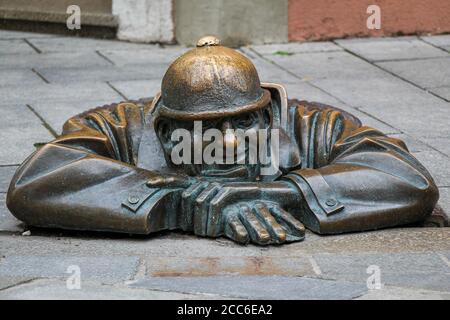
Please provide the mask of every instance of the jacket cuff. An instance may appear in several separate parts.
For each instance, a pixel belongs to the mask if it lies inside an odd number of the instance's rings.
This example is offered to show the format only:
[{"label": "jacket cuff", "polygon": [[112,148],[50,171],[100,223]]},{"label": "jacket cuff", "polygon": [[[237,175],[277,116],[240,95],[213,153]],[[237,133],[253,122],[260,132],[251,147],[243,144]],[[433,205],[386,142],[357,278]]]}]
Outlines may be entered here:
[{"label": "jacket cuff", "polygon": [[304,216],[305,220],[304,223],[315,231],[320,232],[322,222],[328,220],[326,219],[344,209],[344,205],[339,201],[335,193],[325,180],[318,170],[310,169],[303,169],[290,172],[290,173],[282,178],[288,179],[295,184],[302,194],[309,212],[312,213],[313,217]]},{"label": "jacket cuff", "polygon": [[141,222],[140,225],[142,229],[137,232],[147,234],[153,232],[170,229],[176,229],[178,226],[177,216],[176,214],[178,206],[180,202],[180,193],[178,189],[169,189],[153,188],[149,187],[144,183],[133,188],[128,191],[122,201],[121,205],[126,214]]}]

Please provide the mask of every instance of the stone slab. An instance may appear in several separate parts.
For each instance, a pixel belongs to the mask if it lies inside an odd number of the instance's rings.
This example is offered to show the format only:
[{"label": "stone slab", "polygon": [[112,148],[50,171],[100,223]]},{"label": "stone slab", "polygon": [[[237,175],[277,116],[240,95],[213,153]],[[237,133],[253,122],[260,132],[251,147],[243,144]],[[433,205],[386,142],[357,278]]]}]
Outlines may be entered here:
[{"label": "stone slab", "polygon": [[371,61],[390,60],[412,59],[421,58],[440,57],[449,55],[443,51],[428,44],[415,37],[402,37],[398,38],[376,38],[354,39],[349,39],[335,40],[336,43],[350,51]]},{"label": "stone slab", "polygon": [[68,289],[65,281],[52,279],[50,280],[37,280],[0,291],[0,299],[9,300],[105,300],[177,300],[194,299],[198,300],[213,299],[223,299],[223,297],[219,297],[212,295],[207,295],[187,294],[175,292],[168,292],[156,290],[150,290],[130,288],[123,286],[116,286],[104,285],[101,283],[91,281],[87,282],[81,282],[81,289]]},{"label": "stone slab", "polygon": [[0,30],[0,39],[21,39],[42,38],[53,37],[56,35],[50,34],[30,32],[12,31],[6,30]]},{"label": "stone slab", "polygon": [[2,128],[2,138],[0,141],[0,165],[15,165],[19,164],[36,149],[34,144],[45,142],[52,140],[53,137],[48,130],[44,127],[39,119],[24,105],[13,105],[9,106],[0,106],[0,111],[2,112],[2,116],[0,119],[0,124]]},{"label": "stone slab", "polygon": [[428,151],[426,152],[414,152],[412,153],[425,167],[430,172],[434,179],[437,186],[450,186],[450,171],[446,169],[450,160],[448,157],[436,151]]},{"label": "stone slab", "polygon": [[401,61],[379,62],[378,65],[394,73],[399,76],[412,82],[423,88],[443,87],[450,86],[450,53],[446,57],[431,59],[425,59]]},{"label": "stone slab", "polygon": [[134,43],[123,41],[113,40],[95,39],[71,37],[66,37],[54,36],[56,37],[44,38],[33,38],[28,40],[31,43],[43,53],[58,52],[71,52],[90,51],[105,50],[109,49],[112,50],[116,49],[121,50],[127,50],[150,49],[157,48],[160,46],[153,44]]},{"label": "stone slab", "polygon": [[140,80],[118,81],[114,81],[110,82],[111,86],[113,87],[123,95],[130,100],[134,100],[142,98],[155,96],[160,90],[161,83],[161,79],[148,79],[146,80]]},{"label": "stone slab", "polygon": [[17,169],[19,167],[17,166],[1,166],[0,169],[0,193],[4,193],[7,192],[9,185],[13,175]]},{"label": "stone slab", "polygon": [[26,88],[18,86],[13,88],[0,88],[0,95],[4,98],[0,101],[0,105],[23,104],[32,104],[38,102],[46,103],[51,102],[69,102],[71,103],[75,101],[103,101],[106,103],[123,100],[123,98],[107,84],[102,82],[75,82],[70,85],[62,84],[46,84],[31,86]]},{"label": "stone slab", "polygon": [[449,142],[450,136],[444,137],[433,137],[429,138],[425,137],[422,140],[432,147],[436,149],[440,152],[445,154],[450,157],[450,146]]},{"label": "stone slab", "polygon": [[0,40],[0,54],[2,55],[15,54],[13,55],[20,54],[18,55],[27,54],[37,54],[37,52],[27,43],[23,40]]},{"label": "stone slab", "polygon": [[155,277],[138,281],[130,285],[131,287],[193,293],[214,294],[223,296],[250,299],[292,299],[296,300],[313,299],[353,299],[366,293],[367,289],[365,285],[356,284],[348,282],[333,281],[298,277],[268,276],[211,276],[209,277]]},{"label": "stone slab", "polygon": [[134,50],[100,50],[99,52],[106,57],[116,65],[118,66],[133,65],[146,65],[154,63],[159,63],[163,64],[168,67],[174,60],[188,50],[190,49],[182,46],[181,46],[168,46],[164,48],[156,48],[154,47],[146,49]]},{"label": "stone slab", "polygon": [[231,256],[223,257],[219,254],[215,256],[201,257],[153,257],[146,259],[146,265],[147,275],[153,277],[180,277],[203,276],[234,275],[250,275],[271,276],[275,275],[290,276],[314,276],[315,273],[311,264],[307,257],[280,257],[275,259],[269,256]]},{"label": "stone slab", "polygon": [[119,81],[150,79],[157,79],[161,80],[168,66],[157,63],[148,63],[145,67],[132,65],[128,66],[119,67],[111,65],[107,66],[103,66],[89,67],[85,68],[81,66],[79,67],[67,68],[63,67],[41,68],[36,68],[37,71],[47,80],[51,83],[64,84],[70,84],[78,82],[96,82]]},{"label": "stone slab", "polygon": [[328,41],[321,42],[308,42],[296,43],[294,42],[281,44],[277,44],[255,45],[249,47],[262,55],[290,55],[300,53],[320,52],[329,51],[339,51],[344,50],[332,42]]},{"label": "stone slab", "polygon": [[356,298],[356,300],[450,300],[450,293],[446,292],[419,289],[415,288],[413,289],[407,288],[393,287],[385,287],[379,290],[369,290],[368,293],[360,297]]},{"label": "stone slab", "polygon": [[[0,193],[0,232],[17,233],[21,233],[25,230],[21,222],[14,217],[9,211],[6,206],[6,193]],[[5,254],[0,250],[0,264],[1,262],[1,254]]]},{"label": "stone slab", "polygon": [[384,230],[329,236],[319,236],[307,231],[305,241],[281,246],[261,247],[252,245],[244,246],[239,245],[223,238],[215,239],[200,238],[196,236],[177,232],[162,233],[143,237],[120,234],[93,232],[72,232],[52,229],[46,230],[33,228],[31,237],[12,237],[0,234],[0,244],[1,252],[5,255],[35,255],[38,251],[40,255],[64,256],[68,252],[75,256],[85,256],[93,254],[102,256],[115,255],[141,255],[147,258],[154,257],[217,257],[217,251],[223,257],[230,257],[243,256],[247,257],[264,256],[276,258],[282,257],[303,258],[313,254],[322,253],[347,254],[360,253],[383,253],[390,254],[402,252],[425,253],[432,251],[449,251],[450,228],[393,228]]},{"label": "stone slab", "polygon": [[395,133],[391,134],[387,134],[391,137],[402,140],[406,145],[409,151],[412,152],[416,152],[429,151],[433,150],[431,147],[424,142],[420,140],[416,139],[405,134],[399,133]]},{"label": "stone slab", "polygon": [[439,190],[439,199],[438,204],[443,210],[449,220],[450,220],[450,187],[440,187]]},{"label": "stone slab", "polygon": [[60,53],[36,54],[30,54],[25,56],[11,55],[4,55],[0,61],[0,69],[36,68],[65,67],[67,68],[72,67],[81,67],[85,68],[93,66],[107,66],[112,64],[95,52],[62,52]]},{"label": "stone slab", "polygon": [[446,100],[450,102],[450,86],[446,87],[432,88],[428,89],[428,90],[441,97]]},{"label": "stone slab", "polygon": [[21,255],[8,255],[0,261],[0,276],[42,278],[61,278],[66,280],[75,273],[72,268],[79,268],[81,280],[96,280],[105,283],[114,283],[129,280],[133,278],[137,270],[139,262],[139,258],[135,256],[102,256],[98,255],[94,256],[74,256],[70,254],[59,255],[29,255],[25,256]]},{"label": "stone slab", "polygon": [[[0,277],[0,291],[14,286],[28,282],[31,280],[32,280],[32,278],[26,277]],[[1,262],[1,258],[0,256],[0,260]]]},{"label": "stone slab", "polygon": [[436,46],[443,48],[450,46],[450,35],[448,34],[446,35],[442,35],[426,36],[422,36],[421,39]]},{"label": "stone slab", "polygon": [[0,88],[5,88],[10,87],[8,88],[20,87],[45,84],[44,80],[41,78],[34,72],[30,69],[20,69],[16,70],[9,70],[6,72],[2,72],[2,77],[0,77]]},{"label": "stone slab", "polygon": [[[60,134],[64,123],[71,117],[88,110],[97,107],[110,103],[123,101],[124,99],[115,92],[110,98],[105,98],[102,100],[91,100],[74,99],[71,101],[59,101],[35,102],[30,104],[33,109],[49,124],[56,133]],[[118,99],[113,100],[113,96]]]},{"label": "stone slab", "polygon": [[[277,65],[294,73],[301,78],[308,78],[312,83],[347,105],[361,109],[377,119],[381,119],[390,126],[407,133],[416,138],[427,137],[442,137],[450,133],[449,122],[450,122],[449,103],[442,100],[389,74],[366,62],[345,52],[323,52],[288,56],[290,57],[270,57]],[[423,123],[433,123],[433,126],[424,126]]]},{"label": "stone slab", "polygon": [[379,272],[381,284],[401,287],[420,288],[432,290],[442,291],[450,293],[450,268],[441,259],[436,253],[400,253],[396,254],[365,254],[349,255],[321,254],[313,255],[321,271],[321,277],[364,284],[371,280],[368,278],[373,275],[374,271],[368,268],[377,268]]}]

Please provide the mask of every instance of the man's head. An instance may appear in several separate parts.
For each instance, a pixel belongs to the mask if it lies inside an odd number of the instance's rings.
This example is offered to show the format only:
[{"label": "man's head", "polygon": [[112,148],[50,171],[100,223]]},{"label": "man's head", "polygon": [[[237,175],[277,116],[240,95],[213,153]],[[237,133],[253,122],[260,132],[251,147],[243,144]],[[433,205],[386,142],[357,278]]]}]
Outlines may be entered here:
[{"label": "man's head", "polygon": [[[235,130],[248,131],[253,131],[257,134],[260,129],[269,129],[272,124],[271,96],[268,90],[262,88],[257,72],[251,61],[237,51],[221,46],[215,37],[206,37],[199,40],[196,48],[189,51],[174,61],[167,71],[162,81],[161,94],[154,108],[155,122],[155,128],[169,164],[182,166],[188,174],[208,176],[233,177],[241,179],[255,179],[259,173],[259,167],[257,163],[248,164],[249,160],[242,164],[241,158],[247,156],[249,147],[242,148],[245,152],[238,153],[239,140]],[[191,141],[191,162],[180,165],[172,156],[177,141],[173,141],[175,131],[180,129],[190,133]],[[219,138],[219,131],[221,135],[220,141],[223,145],[223,164],[216,163],[203,159],[200,163],[194,159],[194,152],[200,152],[208,151],[208,147]],[[236,147],[233,157],[234,163],[227,162],[225,158],[227,154],[225,147]],[[217,158],[219,152],[217,148],[211,152]],[[251,141],[247,144],[255,143],[260,144],[261,137],[258,141]],[[185,149],[184,160],[187,155]]]}]

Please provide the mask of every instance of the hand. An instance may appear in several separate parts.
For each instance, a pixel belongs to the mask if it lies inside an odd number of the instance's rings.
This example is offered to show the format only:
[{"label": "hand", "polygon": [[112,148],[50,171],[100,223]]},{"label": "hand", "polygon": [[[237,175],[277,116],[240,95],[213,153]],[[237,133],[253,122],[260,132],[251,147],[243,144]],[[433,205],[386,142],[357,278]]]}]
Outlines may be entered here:
[{"label": "hand", "polygon": [[[230,215],[224,213],[229,211],[229,207],[245,201],[256,204],[258,201],[258,207],[262,204],[267,204],[270,209],[268,213],[281,219],[280,217],[286,217],[281,224],[286,228],[286,238],[272,239],[268,243],[282,243],[288,241],[297,241],[303,239],[293,226],[292,221],[298,221],[280,207],[292,205],[298,207],[301,201],[301,197],[297,189],[284,181],[265,183],[226,183],[222,184],[201,180],[193,184],[182,193],[182,214],[180,226],[184,231],[193,231],[196,235],[218,237],[225,234],[225,228],[229,223],[224,219],[231,219]],[[235,214],[234,217],[240,217],[245,220],[244,216]],[[256,238],[258,234],[250,233],[250,239],[253,234]],[[304,227],[297,224],[299,230]],[[265,209],[257,211],[266,213]],[[255,237],[252,242],[258,243]],[[262,198],[265,200],[255,201]]]},{"label": "hand", "polygon": [[250,242],[261,245],[278,244],[303,240],[305,235],[305,229],[303,225],[289,213],[281,208],[278,204],[264,201],[257,200],[251,202],[239,203],[226,208],[224,211],[224,232],[227,237],[239,243],[246,244]]},{"label": "hand", "polygon": [[152,175],[146,183],[147,186],[151,188],[186,188],[195,182],[194,178],[187,176],[183,175],[163,174],[152,173]]}]

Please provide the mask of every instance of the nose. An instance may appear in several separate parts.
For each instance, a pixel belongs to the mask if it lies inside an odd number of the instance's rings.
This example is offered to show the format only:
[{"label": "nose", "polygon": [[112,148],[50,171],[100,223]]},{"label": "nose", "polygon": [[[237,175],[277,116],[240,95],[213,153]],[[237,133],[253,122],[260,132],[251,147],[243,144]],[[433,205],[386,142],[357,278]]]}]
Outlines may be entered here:
[{"label": "nose", "polygon": [[227,132],[228,129],[232,129],[232,126],[230,122],[228,121],[224,121],[222,125],[222,133],[224,137],[224,146],[227,148],[233,148],[237,147],[238,143],[238,140],[234,132]]}]

